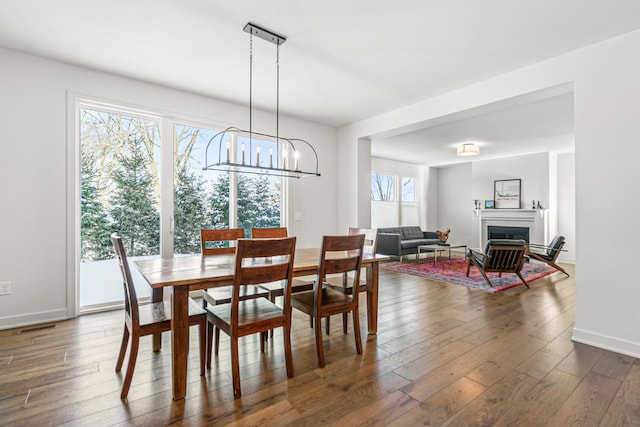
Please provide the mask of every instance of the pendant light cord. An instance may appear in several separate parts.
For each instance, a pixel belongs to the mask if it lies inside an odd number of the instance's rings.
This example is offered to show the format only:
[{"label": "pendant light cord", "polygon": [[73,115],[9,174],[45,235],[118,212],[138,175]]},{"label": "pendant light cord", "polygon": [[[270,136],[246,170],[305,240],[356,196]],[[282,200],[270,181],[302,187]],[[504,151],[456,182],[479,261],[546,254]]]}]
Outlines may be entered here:
[{"label": "pendant light cord", "polygon": [[253,34],[250,33],[250,79],[249,96],[250,100],[249,105],[249,135],[251,141],[252,135],[252,80],[252,74],[253,52]]}]

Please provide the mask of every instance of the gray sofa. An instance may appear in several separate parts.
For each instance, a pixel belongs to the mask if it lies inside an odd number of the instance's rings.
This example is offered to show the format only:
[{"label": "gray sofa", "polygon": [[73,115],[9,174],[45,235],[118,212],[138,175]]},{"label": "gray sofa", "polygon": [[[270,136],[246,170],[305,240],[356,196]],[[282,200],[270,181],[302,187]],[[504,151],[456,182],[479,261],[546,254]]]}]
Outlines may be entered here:
[{"label": "gray sofa", "polygon": [[377,243],[377,253],[399,257],[410,254],[417,254],[417,250],[418,246],[423,245],[438,244],[440,241],[436,232],[424,231],[418,226],[404,226],[400,227],[396,227],[378,228]]}]

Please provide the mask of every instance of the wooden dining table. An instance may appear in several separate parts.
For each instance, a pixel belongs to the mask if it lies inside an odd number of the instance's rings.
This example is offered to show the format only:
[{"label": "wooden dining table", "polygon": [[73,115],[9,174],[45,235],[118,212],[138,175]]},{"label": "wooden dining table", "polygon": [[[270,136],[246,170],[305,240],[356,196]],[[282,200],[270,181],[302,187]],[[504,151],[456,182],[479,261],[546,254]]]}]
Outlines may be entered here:
[{"label": "wooden dining table", "polygon": [[[172,368],[172,381],[173,399],[178,400],[186,397],[187,360],[189,345],[188,300],[190,291],[232,285],[234,276],[234,255],[227,255],[203,257],[199,255],[181,256],[164,259],[158,258],[134,261],[135,266],[152,288],[152,302],[162,302],[164,288],[169,288],[171,292],[171,302],[172,318],[171,322]],[[389,260],[387,255],[374,254],[363,254],[362,266],[366,269],[368,334],[375,335],[377,330],[379,262]],[[314,275],[317,271],[320,252],[319,248],[296,249],[293,272],[295,277]],[[160,334],[153,336],[153,348],[156,352],[161,346]]]}]

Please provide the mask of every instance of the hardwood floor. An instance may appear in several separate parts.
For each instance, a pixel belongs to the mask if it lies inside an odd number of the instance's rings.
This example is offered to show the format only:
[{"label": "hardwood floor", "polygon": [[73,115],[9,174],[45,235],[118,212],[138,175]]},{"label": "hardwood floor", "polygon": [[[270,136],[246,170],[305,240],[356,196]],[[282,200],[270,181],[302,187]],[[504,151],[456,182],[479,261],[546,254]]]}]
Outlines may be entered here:
[{"label": "hardwood floor", "polygon": [[123,312],[98,313],[58,323],[50,329],[25,328],[0,331],[0,425],[201,425],[354,425],[589,426],[640,425],[640,360],[569,341],[574,321],[574,283],[572,266],[567,266],[571,278],[559,273],[532,282],[528,291],[523,285],[495,295],[397,273],[382,271],[378,336],[366,336],[366,309],[361,308],[365,354],[357,356],[352,334],[343,335],[341,318],[334,318],[331,335],[325,341],[326,368],[318,370],[313,333],[306,316],[294,311],[293,337],[295,378],[287,380],[281,334],[278,330],[261,356],[257,336],[241,340],[240,355],[243,398],[233,401],[228,340],[222,337],[220,354],[205,377],[198,376],[197,330],[192,328],[187,398],[176,403],[171,400],[170,334],[163,336],[163,351],[152,353],[150,337],[143,337],[128,402],[119,399],[122,376],[113,372],[123,328]]}]

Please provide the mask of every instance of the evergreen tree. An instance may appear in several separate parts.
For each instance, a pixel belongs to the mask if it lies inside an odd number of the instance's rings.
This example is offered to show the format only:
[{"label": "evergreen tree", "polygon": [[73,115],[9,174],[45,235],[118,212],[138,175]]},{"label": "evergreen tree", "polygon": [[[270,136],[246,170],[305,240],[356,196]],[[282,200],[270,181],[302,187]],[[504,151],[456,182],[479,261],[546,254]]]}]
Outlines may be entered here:
[{"label": "evergreen tree", "polygon": [[182,171],[177,177],[174,193],[174,218],[175,222],[174,233],[174,252],[183,254],[196,253],[200,253],[200,229],[207,227],[206,196],[203,183],[201,178],[193,173]]},{"label": "evergreen tree", "polygon": [[154,193],[154,181],[147,169],[148,157],[144,154],[140,143],[134,141],[131,152],[127,155],[120,155],[116,158],[119,163],[119,167],[114,169],[113,178],[116,188],[111,201],[110,215],[114,221],[115,228],[123,238],[129,256],[159,254],[160,232],[160,217],[156,208],[157,204]]},{"label": "evergreen tree", "polygon": [[96,168],[94,160],[92,156],[83,153],[81,167],[81,206],[80,210],[81,220],[81,260],[86,261],[101,260],[111,258],[112,254],[112,247],[110,239],[111,227],[104,208],[100,200],[101,192],[96,183]]},{"label": "evergreen tree", "polygon": [[213,182],[210,203],[209,222],[208,226],[212,228],[227,228],[229,225],[229,174],[225,173],[218,176],[216,180]]},{"label": "evergreen tree", "polygon": [[252,181],[253,199],[256,206],[256,214],[253,220],[253,227],[280,227],[280,186],[272,181],[268,176],[257,176]]}]

